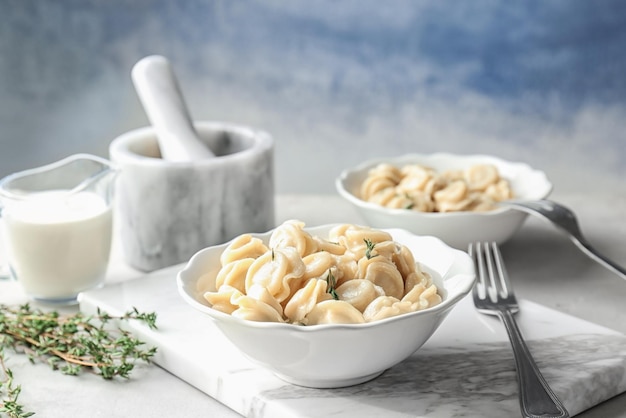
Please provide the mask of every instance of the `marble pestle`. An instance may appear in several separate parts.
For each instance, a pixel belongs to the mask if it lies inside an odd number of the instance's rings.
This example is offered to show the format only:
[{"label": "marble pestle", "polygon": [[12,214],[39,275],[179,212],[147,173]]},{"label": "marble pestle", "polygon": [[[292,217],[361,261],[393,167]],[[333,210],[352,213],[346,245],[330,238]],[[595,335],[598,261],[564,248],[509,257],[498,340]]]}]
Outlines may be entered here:
[{"label": "marble pestle", "polygon": [[172,68],[169,62],[165,57],[158,55],[150,55],[137,62],[133,68],[131,74],[134,85],[146,113],[156,133],[162,159],[169,161],[193,161],[215,157],[214,153],[204,144],[199,139]]}]

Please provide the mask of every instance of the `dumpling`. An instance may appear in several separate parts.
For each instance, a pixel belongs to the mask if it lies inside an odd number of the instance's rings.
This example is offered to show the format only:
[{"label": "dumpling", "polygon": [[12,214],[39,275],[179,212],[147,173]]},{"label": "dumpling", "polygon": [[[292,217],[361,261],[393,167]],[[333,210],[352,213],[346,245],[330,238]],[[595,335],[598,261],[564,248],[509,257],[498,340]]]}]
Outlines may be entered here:
[{"label": "dumpling", "polygon": [[353,256],[349,254],[339,256],[335,256],[335,268],[333,272],[335,276],[337,286],[338,286],[347,281],[356,278],[358,270],[357,261]]},{"label": "dumpling", "polygon": [[401,301],[394,297],[386,296],[380,296],[370,303],[366,308],[363,313],[364,320],[367,322],[372,322],[386,318],[400,315],[406,313],[412,312],[413,310],[410,302],[406,301]]},{"label": "dumpling", "polygon": [[266,253],[268,250],[263,241],[248,234],[244,234],[237,237],[225,248],[220,257],[221,266],[224,266],[234,261],[246,258],[256,258]]},{"label": "dumpling", "polygon": [[317,279],[312,279],[307,282],[305,286],[297,290],[286,305],[284,310],[284,314],[290,322],[297,323],[301,323],[304,319],[319,302],[326,300],[330,300],[332,297],[327,291],[327,283],[325,280]]},{"label": "dumpling", "polygon": [[369,201],[380,205],[386,207],[396,209],[409,209],[413,206],[413,202],[411,198],[408,194],[404,193],[399,193],[394,189],[384,189],[377,193],[372,196]]},{"label": "dumpling", "polygon": [[393,188],[402,180],[402,174],[400,169],[390,164],[386,164],[382,163],[369,170],[368,176],[361,186],[360,191],[360,195],[363,200],[368,200],[371,196],[384,189],[389,188]]},{"label": "dumpling", "polygon": [[383,288],[386,296],[391,296],[400,299],[404,294],[404,282],[400,273],[391,260],[381,256],[369,258],[363,257],[358,262],[358,272],[357,274],[359,278],[366,279],[370,281],[374,284]]},{"label": "dumpling", "polygon": [[218,273],[215,280],[215,285],[218,289],[223,285],[228,285],[234,287],[244,294],[245,290],[245,279],[249,268],[255,260],[254,258],[244,258],[244,259],[232,261],[224,266]]},{"label": "dumpling", "polygon": [[367,246],[366,242],[370,242],[374,245],[384,241],[392,241],[391,235],[385,231],[372,229],[370,228],[347,224],[334,227],[329,233],[329,240],[337,242],[346,247],[347,251],[353,254],[356,259],[358,259],[364,256],[367,250]]},{"label": "dumpling", "polygon": [[285,221],[285,222],[275,229],[270,238],[269,243],[270,248],[275,249],[288,247],[292,247],[296,249],[301,257],[308,255],[317,251],[317,243],[310,234],[303,229],[305,224],[302,222],[294,220]]},{"label": "dumpling", "polygon": [[418,191],[408,194],[411,200],[411,205],[407,208],[415,211],[426,212],[433,212],[435,209],[435,205],[430,195],[425,192]]},{"label": "dumpling", "polygon": [[405,295],[412,290],[414,286],[418,284],[423,284],[426,288],[432,284],[432,279],[430,275],[426,272],[422,270],[420,264],[416,262],[414,272],[410,273],[405,279]]},{"label": "dumpling", "polygon": [[397,186],[397,191],[402,192],[409,193],[417,191],[423,191],[425,188],[428,181],[434,177],[435,173],[432,169],[416,164],[412,164],[403,167],[401,170],[403,177]]},{"label": "dumpling", "polygon": [[328,240],[315,236],[313,238],[317,245],[317,251],[324,251],[330,253],[334,255],[342,255],[346,252],[346,248],[340,244],[336,242],[332,242]]},{"label": "dumpling", "polygon": [[283,313],[283,308],[281,304],[274,298],[266,288],[260,285],[255,284],[250,287],[247,292],[247,296],[248,296],[265,303],[275,309],[282,317]]},{"label": "dumpling", "polygon": [[439,304],[443,300],[439,294],[435,285],[426,286],[422,284],[417,284],[402,298],[402,302],[409,302],[412,306],[412,310],[422,310]]},{"label": "dumpling", "polygon": [[398,244],[393,241],[383,241],[378,243],[374,243],[368,240],[368,243],[365,243],[367,248],[369,245],[369,251],[366,251],[365,256],[370,257],[382,256],[392,261],[394,256],[398,251]]},{"label": "dumpling", "polygon": [[353,279],[345,282],[336,288],[335,291],[339,299],[349,303],[361,312],[363,312],[368,305],[376,298],[379,296],[384,295],[383,289],[375,285],[371,281],[364,279]]},{"label": "dumpling", "polygon": [[302,260],[305,266],[305,272],[303,278],[306,280],[313,278],[319,278],[326,274],[330,268],[334,266],[336,261],[333,255],[329,253],[325,252],[315,252],[317,253],[310,254],[304,257]]},{"label": "dumpling", "polygon": [[344,301],[331,299],[329,300],[323,301],[314,306],[310,313],[306,317],[304,322],[308,325],[329,324],[355,324],[364,323],[363,315],[357,309],[347,302]]},{"label": "dumpling", "polygon": [[215,292],[205,292],[203,296],[208,301],[212,308],[225,313],[230,314],[238,308],[237,300],[244,294],[232,286],[223,285]]},{"label": "dumpling", "polygon": [[282,302],[292,294],[292,290],[301,287],[302,281],[301,279],[305,272],[306,268],[299,254],[295,248],[290,247],[274,249],[257,258],[249,268],[246,276],[245,283],[246,291],[255,284],[257,284],[267,288],[271,295],[275,297],[277,301]]},{"label": "dumpling", "polygon": [[[465,204],[469,191],[467,183],[461,180],[456,180],[446,185],[446,187],[440,190],[436,191],[433,195],[434,200],[440,212],[441,211],[445,211],[441,209],[442,205],[449,205],[455,207],[452,205],[460,205]],[[454,210],[456,209],[449,209]]]},{"label": "dumpling", "polygon": [[498,170],[496,166],[491,164],[477,164],[469,167],[465,172],[465,179],[471,190],[475,190],[484,191],[489,186],[498,182],[500,179]]},{"label": "dumpling", "polygon": [[396,247],[396,251],[392,255],[392,261],[393,261],[404,280],[412,273],[416,272],[416,263],[413,255],[409,248],[404,245],[398,244]]},{"label": "dumpling", "polygon": [[247,320],[262,322],[285,322],[280,314],[270,305],[264,302],[245,295],[238,299],[239,308],[231,313],[232,316]]},{"label": "dumpling", "polygon": [[496,183],[488,186],[485,192],[487,196],[495,201],[500,201],[512,198],[513,194],[508,181],[504,179],[501,179]]}]

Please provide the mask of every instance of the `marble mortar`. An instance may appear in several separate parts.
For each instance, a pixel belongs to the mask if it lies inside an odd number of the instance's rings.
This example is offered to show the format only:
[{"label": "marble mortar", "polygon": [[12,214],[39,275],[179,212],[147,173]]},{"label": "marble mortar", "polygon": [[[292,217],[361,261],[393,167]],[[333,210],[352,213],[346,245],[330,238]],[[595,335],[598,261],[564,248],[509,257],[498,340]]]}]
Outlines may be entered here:
[{"label": "marble mortar", "polygon": [[161,159],[156,135],[152,127],[140,128],[123,134],[112,141],[109,151],[111,159],[120,169],[116,190],[116,215],[125,258],[128,264],[143,271],[151,271],[187,261],[197,251],[205,247],[225,242],[242,233],[266,231],[274,227],[274,199],[273,140],[269,134],[242,126],[216,122],[199,122],[194,125],[201,140],[216,154],[216,158],[187,162],[171,162]]}]

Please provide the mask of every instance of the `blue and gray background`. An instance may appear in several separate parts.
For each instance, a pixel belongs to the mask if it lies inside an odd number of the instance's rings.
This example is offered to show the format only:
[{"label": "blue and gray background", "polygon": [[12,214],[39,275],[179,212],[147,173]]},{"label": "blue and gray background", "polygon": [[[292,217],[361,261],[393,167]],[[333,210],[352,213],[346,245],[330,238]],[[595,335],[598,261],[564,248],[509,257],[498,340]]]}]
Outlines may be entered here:
[{"label": "blue and gray background", "polygon": [[626,193],[626,3],[617,0],[443,1],[361,0],[337,1],[81,0],[0,0],[0,176],[50,162],[81,151],[107,156],[110,141],[122,132],[149,124],[129,78],[132,66],[145,55],[160,54],[170,58],[194,119],[230,121],[270,131],[276,142],[276,184],[278,193],[334,193],[334,179],[343,168],[374,157],[433,152],[486,153],[530,164],[545,171],[559,192]]}]

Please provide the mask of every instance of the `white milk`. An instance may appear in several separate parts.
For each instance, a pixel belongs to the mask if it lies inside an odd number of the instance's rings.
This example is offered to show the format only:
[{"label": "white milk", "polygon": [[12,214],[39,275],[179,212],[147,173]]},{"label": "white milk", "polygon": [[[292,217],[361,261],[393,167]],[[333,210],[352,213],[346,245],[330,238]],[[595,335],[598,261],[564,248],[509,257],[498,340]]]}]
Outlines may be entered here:
[{"label": "white milk", "polygon": [[89,192],[81,192],[66,198],[63,191],[52,191],[32,194],[27,200],[14,202],[4,208],[2,215],[4,222],[9,264],[13,274],[22,285],[28,294],[38,299],[55,300],[73,299],[81,291],[96,287],[103,282],[110,254],[112,235],[112,209],[99,195]]}]

